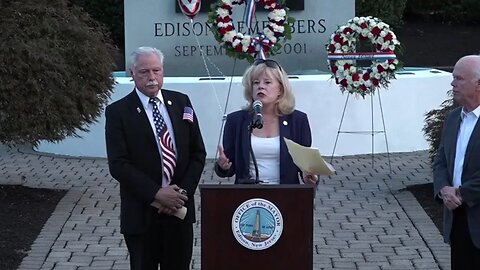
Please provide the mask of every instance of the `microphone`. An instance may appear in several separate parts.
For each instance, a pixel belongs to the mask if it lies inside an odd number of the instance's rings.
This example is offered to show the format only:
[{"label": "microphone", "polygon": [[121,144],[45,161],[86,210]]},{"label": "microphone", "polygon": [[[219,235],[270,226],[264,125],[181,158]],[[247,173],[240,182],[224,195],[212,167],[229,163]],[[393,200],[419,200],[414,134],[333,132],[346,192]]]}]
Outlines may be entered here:
[{"label": "microphone", "polygon": [[252,105],[254,112],[251,128],[256,128],[261,129],[263,126],[263,122],[262,109],[263,105],[261,101],[259,100],[255,100]]}]

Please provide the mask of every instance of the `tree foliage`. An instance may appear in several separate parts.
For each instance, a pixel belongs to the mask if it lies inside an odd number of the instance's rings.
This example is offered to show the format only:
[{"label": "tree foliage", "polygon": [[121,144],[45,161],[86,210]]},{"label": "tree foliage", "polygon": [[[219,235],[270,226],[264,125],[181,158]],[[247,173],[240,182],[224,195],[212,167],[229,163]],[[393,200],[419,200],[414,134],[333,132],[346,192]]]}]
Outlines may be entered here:
[{"label": "tree foliage", "polygon": [[112,40],[116,46],[122,49],[124,48],[124,1],[122,0],[71,0],[74,4],[83,8],[93,18],[107,27],[111,35]]},{"label": "tree foliage", "polygon": [[114,50],[104,28],[87,14],[76,7],[62,0],[12,0],[8,1],[0,1],[0,69],[0,142],[6,144],[23,144],[28,143],[36,145],[42,140],[53,142],[59,141],[68,136],[78,136],[77,131],[87,131],[89,127],[101,113],[109,98],[114,86],[114,79],[112,74],[114,63],[112,55]]}]

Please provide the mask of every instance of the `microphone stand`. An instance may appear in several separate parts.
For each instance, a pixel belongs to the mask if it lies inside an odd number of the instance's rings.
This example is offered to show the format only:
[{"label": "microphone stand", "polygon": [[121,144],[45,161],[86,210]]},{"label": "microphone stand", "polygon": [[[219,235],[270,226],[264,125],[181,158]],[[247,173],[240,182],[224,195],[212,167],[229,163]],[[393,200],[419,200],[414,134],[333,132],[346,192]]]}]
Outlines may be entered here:
[{"label": "microphone stand", "polygon": [[255,123],[252,122],[249,126],[249,136],[248,138],[250,151],[250,155],[251,155],[255,170],[255,179],[253,183],[254,184],[258,184],[262,182],[262,181],[259,180],[259,175],[257,162],[254,154],[251,142],[251,138],[253,130],[255,127]]}]

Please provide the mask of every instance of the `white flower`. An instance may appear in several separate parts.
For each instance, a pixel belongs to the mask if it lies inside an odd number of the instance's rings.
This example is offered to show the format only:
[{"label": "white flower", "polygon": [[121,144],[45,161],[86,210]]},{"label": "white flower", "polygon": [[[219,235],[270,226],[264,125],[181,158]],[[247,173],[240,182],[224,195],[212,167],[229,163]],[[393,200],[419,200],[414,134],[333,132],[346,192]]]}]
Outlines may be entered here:
[{"label": "white flower", "polygon": [[286,15],[286,11],[283,9],[276,9],[272,11],[268,14],[268,17],[274,19],[275,21],[279,21],[283,19]]},{"label": "white flower", "polygon": [[219,22],[217,25],[218,28],[223,28],[233,25],[229,22],[227,23]]},{"label": "white flower", "polygon": [[370,32],[371,31],[367,28],[363,29],[362,29],[360,34],[365,37],[367,37]]},{"label": "white flower", "polygon": [[269,25],[273,28],[275,32],[282,33],[284,32],[284,26],[280,26],[276,24],[272,23],[269,23]]},{"label": "white flower", "polygon": [[232,6],[232,0],[222,0],[223,4],[225,4],[231,6]]},{"label": "white flower", "polygon": [[274,34],[269,28],[265,28],[264,31],[265,36],[273,43],[275,44],[277,42],[277,38],[274,35]]},{"label": "white flower", "polygon": [[247,35],[245,35],[243,39],[241,41],[242,45],[245,46],[249,46],[252,42],[251,36]]},{"label": "white flower", "polygon": [[236,47],[237,46],[241,43],[240,39],[235,39],[232,43],[232,47]]},{"label": "white flower", "polygon": [[224,42],[229,41],[231,41],[235,35],[235,31],[228,31],[222,38],[222,39]]},{"label": "white flower", "polygon": [[228,16],[229,16],[229,11],[227,9],[219,8],[218,8],[216,12],[218,17],[222,18],[222,19]]}]

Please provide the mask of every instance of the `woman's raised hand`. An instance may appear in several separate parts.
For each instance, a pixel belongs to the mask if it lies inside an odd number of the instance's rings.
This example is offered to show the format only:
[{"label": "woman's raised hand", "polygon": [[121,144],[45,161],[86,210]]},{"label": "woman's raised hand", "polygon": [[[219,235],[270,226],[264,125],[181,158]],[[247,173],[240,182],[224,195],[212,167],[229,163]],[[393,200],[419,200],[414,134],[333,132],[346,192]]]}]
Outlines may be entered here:
[{"label": "woman's raised hand", "polygon": [[218,154],[217,164],[224,170],[229,170],[232,164],[226,156],[224,152],[223,147],[220,145],[219,144],[217,148]]}]

